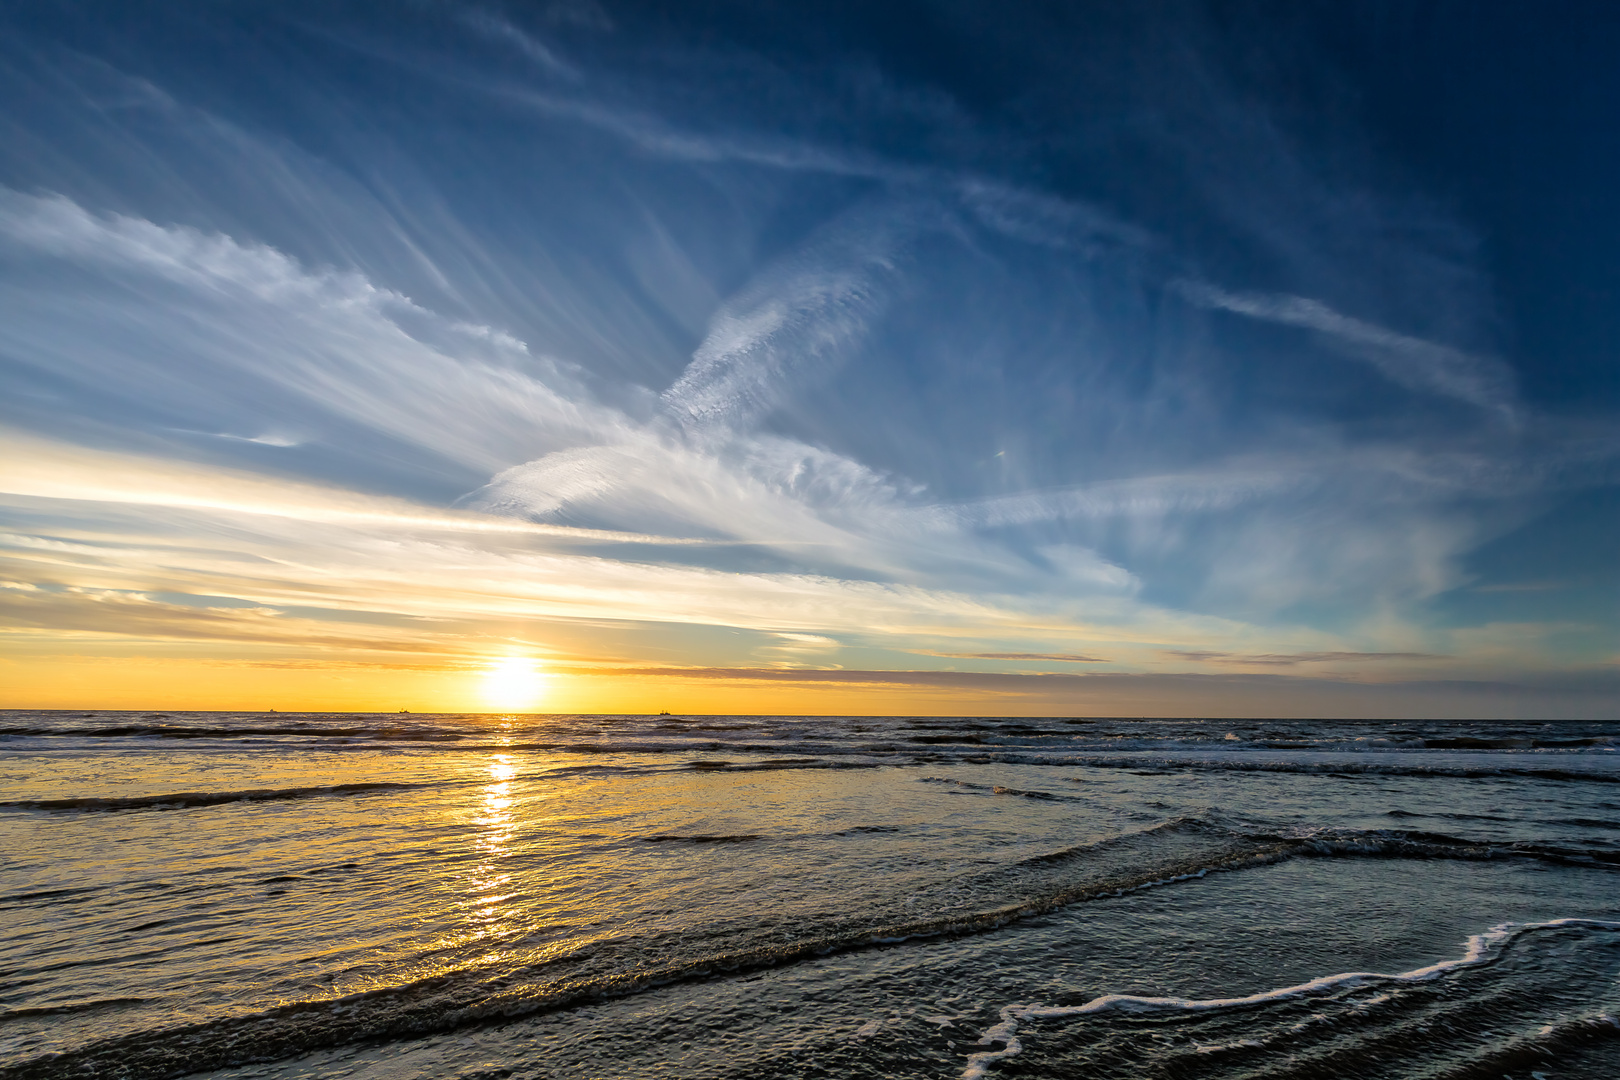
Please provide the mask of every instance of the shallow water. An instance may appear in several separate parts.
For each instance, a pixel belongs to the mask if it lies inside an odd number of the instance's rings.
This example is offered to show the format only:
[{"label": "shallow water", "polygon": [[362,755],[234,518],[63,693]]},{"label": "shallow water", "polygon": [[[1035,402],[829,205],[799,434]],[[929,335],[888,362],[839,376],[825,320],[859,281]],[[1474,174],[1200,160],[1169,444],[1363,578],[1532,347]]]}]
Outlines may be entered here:
[{"label": "shallow water", "polygon": [[0,713],[0,921],[0,1075],[11,1076],[1100,1076],[1620,1076],[1620,726],[1588,723],[1536,724],[813,718],[342,716]]}]

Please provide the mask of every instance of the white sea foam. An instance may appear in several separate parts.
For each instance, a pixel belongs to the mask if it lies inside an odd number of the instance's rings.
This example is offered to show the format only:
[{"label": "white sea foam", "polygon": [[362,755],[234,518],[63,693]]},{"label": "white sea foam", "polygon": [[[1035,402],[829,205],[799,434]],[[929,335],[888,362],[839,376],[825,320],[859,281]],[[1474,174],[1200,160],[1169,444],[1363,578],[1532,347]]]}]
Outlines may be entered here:
[{"label": "white sea foam", "polygon": [[1007,1005],[1000,1010],[1000,1022],[985,1031],[977,1044],[1003,1047],[970,1055],[962,1080],[983,1080],[993,1066],[1022,1052],[1023,1045],[1017,1034],[1021,1024],[1029,1021],[1059,1019],[1106,1013],[1202,1012],[1265,1004],[1270,1002],[1312,996],[1343,988],[1372,983],[1394,984],[1427,982],[1453,971],[1491,961],[1513,938],[1534,931],[1564,927],[1579,927],[1603,930],[1620,930],[1620,922],[1572,918],[1533,923],[1504,923],[1466,940],[1464,956],[1398,974],[1347,972],[1320,977],[1307,982],[1241,997],[1196,999],[1109,994],[1077,1006]]}]

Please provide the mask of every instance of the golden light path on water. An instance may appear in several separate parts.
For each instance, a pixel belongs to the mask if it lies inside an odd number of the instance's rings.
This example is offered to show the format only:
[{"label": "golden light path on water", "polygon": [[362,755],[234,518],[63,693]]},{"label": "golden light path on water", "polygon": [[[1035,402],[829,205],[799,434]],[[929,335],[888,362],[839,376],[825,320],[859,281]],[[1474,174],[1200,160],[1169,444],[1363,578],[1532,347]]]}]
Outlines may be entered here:
[{"label": "golden light path on water", "polygon": [[[473,940],[486,940],[493,950],[481,959],[486,963],[500,959],[498,950],[502,941],[513,936],[517,928],[508,924],[514,912],[508,902],[513,899],[515,888],[512,875],[505,866],[517,828],[512,780],[518,770],[513,754],[503,752],[490,755],[487,766],[490,781],[483,789],[479,815],[473,821],[478,829],[474,846],[479,856],[472,870],[466,893]],[[503,720],[503,731],[497,742],[504,747],[511,744],[510,728],[512,720]]]}]

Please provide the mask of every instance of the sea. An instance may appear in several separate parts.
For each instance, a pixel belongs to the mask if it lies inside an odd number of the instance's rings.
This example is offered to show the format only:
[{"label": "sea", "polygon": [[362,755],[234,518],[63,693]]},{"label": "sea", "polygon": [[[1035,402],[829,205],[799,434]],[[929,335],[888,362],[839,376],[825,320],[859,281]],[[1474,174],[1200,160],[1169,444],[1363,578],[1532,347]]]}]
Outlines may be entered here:
[{"label": "sea", "polygon": [[13,712],[0,713],[0,1077],[11,1078],[930,1078],[1620,1078],[1620,726],[1615,723],[1077,718]]}]

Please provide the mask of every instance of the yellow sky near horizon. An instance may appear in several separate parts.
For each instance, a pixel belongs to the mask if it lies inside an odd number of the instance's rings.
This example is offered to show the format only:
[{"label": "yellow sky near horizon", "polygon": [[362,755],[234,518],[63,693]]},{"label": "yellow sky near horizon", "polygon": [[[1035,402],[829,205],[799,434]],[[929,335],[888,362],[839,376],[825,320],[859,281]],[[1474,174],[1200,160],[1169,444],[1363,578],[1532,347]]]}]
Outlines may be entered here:
[{"label": "yellow sky near horizon", "polygon": [[342,665],[287,667],[228,661],[81,658],[63,657],[32,661],[25,676],[19,678],[13,661],[0,668],[0,707],[51,709],[224,711],[391,712],[403,708],[415,712],[596,713],[805,714],[939,713],[964,696],[937,691],[929,694],[894,689],[763,686],[749,680],[731,682],[638,675],[541,674],[537,690],[525,699],[491,684],[490,666],[483,669]]},{"label": "yellow sky near horizon", "polygon": [[[955,591],[893,581],[762,570],[722,570],[671,555],[706,543],[559,526],[248,474],[205,464],[88,449],[0,430],[0,498],[18,525],[0,537],[0,708],[628,713],[1096,715],[1516,715],[1536,708],[1482,686],[1433,695],[1427,688],[1494,674],[1499,657],[1523,662],[1556,627],[1499,626],[1440,635],[1372,624],[1352,636],[1194,615],[1108,595],[1075,598]],[[545,673],[524,690],[499,672],[519,661]],[[1582,715],[1613,707],[1591,692],[1560,707]]]},{"label": "yellow sky near horizon", "polygon": [[[526,659],[501,658],[480,664],[411,662],[387,663],[226,659],[204,656],[128,656],[56,655],[0,659],[0,708],[58,710],[357,712],[536,713],[744,715],[900,715],[1308,717],[1538,718],[1547,715],[1541,699],[1489,693],[1459,694],[1453,688],[1426,701],[1399,684],[1349,684],[1310,679],[1106,676],[1078,679],[1039,674],[985,678],[978,672],[846,672],[847,681],[827,681],[825,671],[696,669],[553,669]],[[1602,702],[1571,699],[1563,716],[1602,717]]]}]

